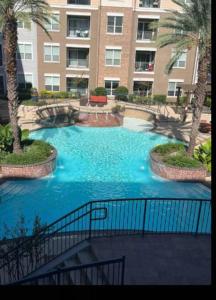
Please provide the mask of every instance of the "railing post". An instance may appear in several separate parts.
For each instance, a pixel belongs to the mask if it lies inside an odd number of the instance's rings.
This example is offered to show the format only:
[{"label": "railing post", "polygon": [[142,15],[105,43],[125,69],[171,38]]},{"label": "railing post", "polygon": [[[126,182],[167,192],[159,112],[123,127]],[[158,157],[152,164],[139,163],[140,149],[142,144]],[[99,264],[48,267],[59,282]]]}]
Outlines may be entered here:
[{"label": "railing post", "polygon": [[121,281],[121,285],[124,285],[124,281],[125,271],[125,256],[123,256],[122,259],[122,268]]},{"label": "railing post", "polygon": [[199,209],[198,213],[197,222],[195,234],[196,236],[198,231],[199,225],[200,215],[201,213],[202,201],[200,201],[199,204]]},{"label": "railing post", "polygon": [[89,228],[89,240],[91,240],[91,235],[92,231],[91,233],[92,229],[92,202],[90,202],[90,213]]},{"label": "railing post", "polygon": [[143,220],[143,224],[142,235],[144,235],[145,231],[145,225],[146,211],[147,200],[143,200],[145,201],[144,204]]}]

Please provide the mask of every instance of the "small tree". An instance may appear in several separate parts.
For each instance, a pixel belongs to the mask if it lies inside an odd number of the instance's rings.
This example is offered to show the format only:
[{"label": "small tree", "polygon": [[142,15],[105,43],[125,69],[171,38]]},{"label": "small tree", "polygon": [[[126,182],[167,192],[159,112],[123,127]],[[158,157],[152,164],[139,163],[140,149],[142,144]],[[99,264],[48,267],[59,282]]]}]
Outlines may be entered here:
[{"label": "small tree", "polygon": [[8,106],[10,119],[13,135],[13,150],[16,154],[22,152],[19,130],[17,117],[18,101],[17,67],[17,63],[16,58],[18,41],[17,22],[20,21],[29,22],[31,20],[42,28],[48,33],[44,25],[44,22],[50,22],[49,18],[50,14],[50,8],[48,4],[45,0],[0,0],[0,30],[2,27],[3,39],[3,49],[5,65],[5,69],[7,78],[7,90]]},{"label": "small tree", "polygon": [[158,24],[153,24],[153,27],[159,25],[159,27],[168,29],[172,32],[162,34],[158,37],[157,42],[158,46],[161,48],[171,45],[175,45],[176,50],[174,55],[166,66],[165,71],[168,75],[170,73],[178,59],[181,57],[182,53],[186,50],[190,51],[194,47],[198,47],[198,80],[194,94],[195,98],[191,133],[190,134],[190,140],[188,149],[188,153],[191,157],[193,154],[201,118],[202,110],[206,95],[207,82],[208,78],[209,66],[211,62],[211,0],[190,0],[190,4],[186,4],[184,0],[171,0],[180,7],[182,11],[173,10],[169,11],[171,14]]}]

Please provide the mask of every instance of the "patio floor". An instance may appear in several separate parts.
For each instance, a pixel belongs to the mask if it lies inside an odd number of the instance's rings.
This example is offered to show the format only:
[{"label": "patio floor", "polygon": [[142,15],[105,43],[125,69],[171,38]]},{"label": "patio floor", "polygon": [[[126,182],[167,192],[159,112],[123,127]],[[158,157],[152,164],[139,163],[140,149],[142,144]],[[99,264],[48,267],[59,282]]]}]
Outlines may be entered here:
[{"label": "patio floor", "polygon": [[91,243],[98,258],[99,259],[107,259],[120,257],[124,255],[126,256],[125,272],[125,285],[207,285],[211,284],[211,240],[210,236],[198,236],[198,237],[186,235],[157,235],[133,236],[94,239]]}]

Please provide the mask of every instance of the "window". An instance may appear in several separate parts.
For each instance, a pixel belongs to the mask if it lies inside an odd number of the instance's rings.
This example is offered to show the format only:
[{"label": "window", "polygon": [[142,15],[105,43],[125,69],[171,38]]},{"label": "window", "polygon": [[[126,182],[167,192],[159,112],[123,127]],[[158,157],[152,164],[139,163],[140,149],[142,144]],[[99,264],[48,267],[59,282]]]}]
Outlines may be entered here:
[{"label": "window", "polygon": [[0,45],[0,66],[4,65],[3,64],[2,50],[2,45]]},{"label": "window", "polygon": [[17,27],[20,29],[26,29],[31,30],[31,22],[29,21],[30,22],[26,21],[27,22],[22,21],[18,21],[17,23]]},{"label": "window", "polygon": [[159,8],[160,6],[160,0],[140,0],[139,3],[139,7],[152,8]]},{"label": "window", "polygon": [[53,14],[53,17],[50,18],[50,23],[45,23],[45,27],[47,30],[48,31],[59,31],[60,29],[60,15],[58,14]]},{"label": "window", "polygon": [[86,95],[88,90],[88,79],[84,78],[67,78],[67,91],[70,92],[77,92],[81,94],[82,95]]},{"label": "window", "polygon": [[59,62],[60,60],[60,48],[59,46],[51,45],[44,45],[44,61],[47,62]]},{"label": "window", "polygon": [[107,31],[109,33],[116,33],[114,34],[122,33],[123,23],[123,17],[121,16],[108,16]]},{"label": "window", "polygon": [[88,61],[89,53],[89,49],[81,48],[69,48],[68,50],[67,67],[74,68],[88,68],[89,60]]},{"label": "window", "polygon": [[178,95],[178,91],[177,86],[181,83],[179,82],[169,82],[168,85],[168,96],[169,96],[173,97]]},{"label": "window", "polygon": [[119,81],[107,80],[105,82],[105,88],[107,92],[107,95],[115,95],[115,90],[119,85]]},{"label": "window", "polygon": [[49,76],[45,76],[45,89],[49,91],[59,91],[60,89],[60,76],[55,75],[51,75]]},{"label": "window", "polygon": [[78,16],[68,17],[68,36],[78,38],[76,37],[83,38],[87,38],[89,37],[90,25],[90,17],[86,17],[84,16],[82,17]]},{"label": "window", "polygon": [[18,74],[17,77],[19,88],[24,88],[22,89],[31,88],[33,85],[33,78],[32,74]]},{"label": "window", "polygon": [[105,58],[106,62],[106,66],[120,66],[121,62],[121,50],[113,49],[106,49],[106,56]]},{"label": "window", "polygon": [[68,0],[68,4],[79,5],[90,5],[90,0]]},{"label": "window", "polygon": [[[182,54],[174,65],[173,67],[176,68],[185,68],[186,66],[187,53],[185,52],[182,53]],[[172,53],[172,58],[175,54],[175,50],[173,50]]]},{"label": "window", "polygon": [[17,59],[28,60],[32,60],[32,44],[30,43],[18,43]]}]

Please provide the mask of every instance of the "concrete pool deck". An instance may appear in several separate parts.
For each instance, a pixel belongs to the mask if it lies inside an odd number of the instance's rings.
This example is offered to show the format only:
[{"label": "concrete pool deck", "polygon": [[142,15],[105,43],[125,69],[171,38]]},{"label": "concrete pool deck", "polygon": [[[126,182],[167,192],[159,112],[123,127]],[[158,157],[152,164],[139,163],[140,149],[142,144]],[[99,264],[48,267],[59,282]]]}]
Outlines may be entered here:
[{"label": "concrete pool deck", "polygon": [[93,239],[91,243],[98,258],[102,260],[114,257],[120,257],[124,255],[126,257],[125,270],[125,285],[211,285],[211,236],[205,236],[177,235],[162,234],[160,235],[147,234],[143,236],[123,236],[108,238],[101,238]]}]

